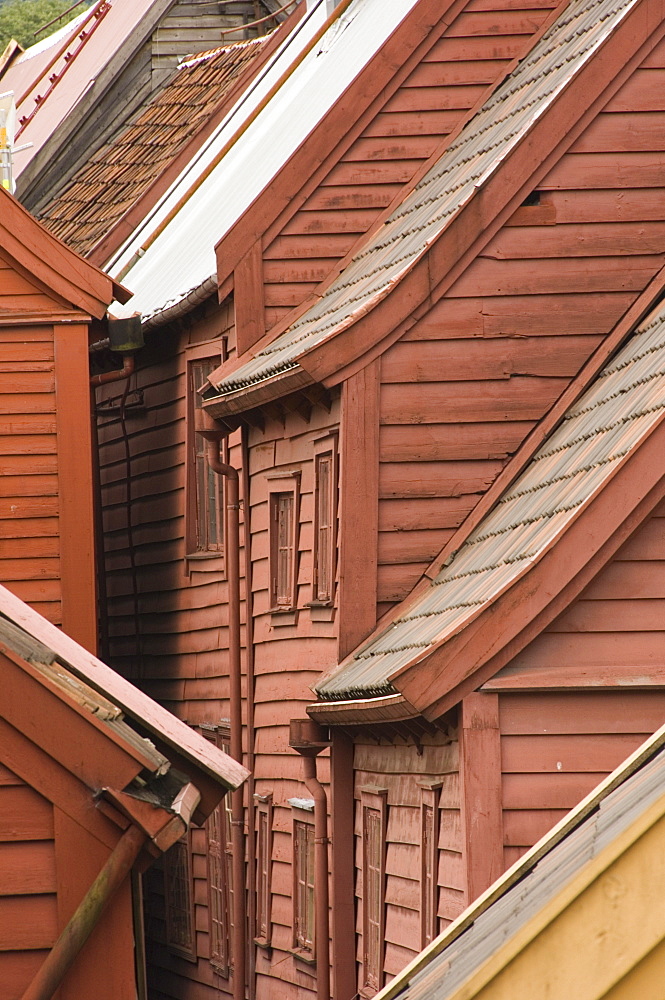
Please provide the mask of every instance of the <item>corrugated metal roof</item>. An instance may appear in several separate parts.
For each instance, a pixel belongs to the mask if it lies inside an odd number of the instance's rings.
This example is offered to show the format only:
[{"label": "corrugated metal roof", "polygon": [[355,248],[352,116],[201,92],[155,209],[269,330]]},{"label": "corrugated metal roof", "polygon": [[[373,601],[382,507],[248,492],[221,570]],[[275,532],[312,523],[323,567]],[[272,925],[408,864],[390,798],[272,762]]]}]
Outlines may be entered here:
[{"label": "corrugated metal roof", "polygon": [[506,80],[497,89],[442,156],[317,301],[301,318],[247,363],[216,384],[222,396],[296,367],[300,355],[334,335],[339,329],[382,299],[427,250],[474,194],[498,168],[511,149],[522,140],[532,126],[614,30],[637,0],[574,0]]},{"label": "corrugated metal roof", "polygon": [[[260,113],[188,199],[184,207],[130,269],[123,279],[134,293],[130,310],[115,305],[111,311],[119,317],[137,309],[147,320],[183,300],[216,273],[215,245],[264,189],[414,6],[418,0],[354,0],[297,66]],[[324,24],[326,17],[326,0],[319,0],[289,35],[273,59],[164,198],[106,268],[111,274],[119,275],[148,238],[201,175]]]},{"label": "corrugated metal roof", "polygon": [[510,888],[474,920],[472,924],[411,976],[399,992],[391,994],[404,1000],[444,1000],[452,994],[504,944],[508,941],[567,886],[606,847],[617,839],[642,814],[665,794],[665,751],[661,750],[639,770],[628,778],[599,803],[597,809],[543,856],[524,877]]},{"label": "corrugated metal roof", "polygon": [[213,111],[218,108],[239,77],[259,53],[270,35],[256,39],[234,43],[200,55],[180,66],[168,84],[156,94],[132,124],[98,150],[73,178],[70,184],[38,217],[47,228],[84,256],[104,237],[113,226],[139,199],[177,156],[185,144],[209,118]]},{"label": "corrugated metal roof", "polygon": [[314,687],[319,697],[326,700],[376,696],[395,693],[389,677],[470,622],[478,613],[529,569],[611,476],[618,465],[665,414],[665,306],[660,306],[643,322],[625,346],[605,368],[543,445],[518,479],[421,596],[377,636],[354,653],[337,671]]}]

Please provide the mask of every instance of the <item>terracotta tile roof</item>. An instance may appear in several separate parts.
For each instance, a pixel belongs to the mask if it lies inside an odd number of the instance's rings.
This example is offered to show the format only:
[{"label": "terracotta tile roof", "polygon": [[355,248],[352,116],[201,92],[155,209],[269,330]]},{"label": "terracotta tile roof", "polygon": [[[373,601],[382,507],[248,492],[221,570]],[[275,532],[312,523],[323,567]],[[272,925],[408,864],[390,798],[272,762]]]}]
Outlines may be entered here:
[{"label": "terracotta tile roof", "polygon": [[96,152],[65,189],[38,217],[45,227],[82,255],[89,253],[108,231],[147,191],[174,159],[187,142],[222,103],[242,73],[258,55],[269,35],[256,39],[234,43],[199,55],[180,66],[169,83],[155,96],[132,123]]}]

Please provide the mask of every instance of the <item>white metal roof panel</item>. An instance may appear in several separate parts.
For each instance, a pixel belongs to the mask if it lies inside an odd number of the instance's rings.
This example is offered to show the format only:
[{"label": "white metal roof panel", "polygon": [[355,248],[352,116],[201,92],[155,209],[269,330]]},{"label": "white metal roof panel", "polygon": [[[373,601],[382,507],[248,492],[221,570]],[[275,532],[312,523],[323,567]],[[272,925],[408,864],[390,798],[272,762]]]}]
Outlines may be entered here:
[{"label": "white metal roof panel", "polygon": [[220,397],[297,367],[299,356],[331,337],[353,318],[384,298],[405,273],[411,269],[476,192],[499,167],[501,163],[620,23],[637,0],[573,0],[506,80],[496,90],[432,168],[304,315],[248,362],[217,384]]},{"label": "white metal roof panel", "polygon": [[313,687],[320,698],[327,700],[371,697],[396,693],[389,678],[415,658],[459,630],[536,562],[578,513],[604,485],[621,462],[665,416],[665,305],[659,305],[567,414],[561,424],[543,444],[528,466],[415,603],[409,605],[377,636],[358,649],[338,670]]},{"label": "white metal roof panel", "polygon": [[[139,310],[146,320],[184,299],[216,273],[215,245],[275,176],[409,12],[418,0],[354,0],[295,69],[239,139],[189,198],[181,210],[122,279],[134,293],[130,308],[114,305],[111,311],[119,317]],[[319,0],[288,36],[276,54],[164,198],[105,269],[117,276],[134,258],[137,251],[201,175],[324,24],[326,17],[326,0]]]}]

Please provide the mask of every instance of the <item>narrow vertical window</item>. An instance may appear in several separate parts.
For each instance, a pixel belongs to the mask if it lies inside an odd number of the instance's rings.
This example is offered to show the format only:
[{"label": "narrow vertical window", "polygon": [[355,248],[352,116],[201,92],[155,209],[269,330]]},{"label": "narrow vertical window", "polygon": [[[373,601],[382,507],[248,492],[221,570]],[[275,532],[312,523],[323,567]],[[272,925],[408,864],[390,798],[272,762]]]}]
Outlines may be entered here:
[{"label": "narrow vertical window", "polygon": [[438,830],[439,798],[441,783],[421,783],[421,908],[421,947],[425,947],[437,936],[438,930]]},{"label": "narrow vertical window", "polygon": [[202,405],[202,399],[197,390],[205,383],[207,376],[219,365],[219,356],[190,360],[187,365],[187,404],[188,426],[186,543],[187,553],[191,557],[202,554],[216,554],[223,550],[223,489],[220,478],[209,468],[206,457],[206,443],[204,438],[195,432],[196,412]]},{"label": "narrow vertical window", "polygon": [[264,947],[269,947],[271,942],[271,879],[272,857],[272,801],[270,796],[257,796],[258,806],[256,889],[256,942]]},{"label": "narrow vertical window", "polygon": [[362,992],[364,996],[371,996],[383,986],[383,970],[385,927],[385,883],[386,807],[387,790],[369,788],[361,790],[362,834],[362,891],[363,895],[362,946],[363,965],[362,972]]},{"label": "narrow vertical window", "polygon": [[274,611],[295,609],[297,602],[298,525],[299,474],[288,473],[283,476],[279,475],[269,483],[270,581],[270,606]]},{"label": "narrow vertical window", "polygon": [[294,881],[295,885],[294,902],[294,943],[295,947],[313,955],[314,943],[314,865],[314,827],[312,823],[296,821],[294,825]]},{"label": "narrow vertical window", "polygon": [[314,516],[313,603],[325,604],[332,603],[336,566],[337,490],[337,462],[336,437],[328,437],[315,445],[315,493]]},{"label": "narrow vertical window", "polygon": [[167,943],[170,950],[179,955],[190,960],[196,960],[196,949],[190,833],[188,833],[171,847],[164,856],[166,930]]},{"label": "narrow vertical window", "polygon": [[[210,815],[205,825],[207,853],[207,887],[210,963],[223,977],[228,977],[231,966],[230,944],[232,935],[233,894],[232,873],[232,856],[230,810],[230,794],[227,794]],[[229,726],[206,726],[201,729],[202,734],[221,749],[229,751]]]}]

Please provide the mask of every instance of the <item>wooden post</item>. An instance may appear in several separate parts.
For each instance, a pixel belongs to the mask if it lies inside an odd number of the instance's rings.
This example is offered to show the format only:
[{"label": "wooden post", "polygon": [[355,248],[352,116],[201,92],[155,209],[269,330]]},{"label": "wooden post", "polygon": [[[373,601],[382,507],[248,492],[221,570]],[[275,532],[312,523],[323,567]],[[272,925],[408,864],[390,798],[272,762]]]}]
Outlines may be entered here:
[{"label": "wooden post", "polygon": [[345,734],[331,729],[331,828],[332,850],[332,935],[333,1000],[351,1000],[356,995],[357,985],[355,953],[354,862],[354,786],[353,759],[354,747],[352,739]]},{"label": "wooden post", "polygon": [[474,692],[466,697],[461,703],[460,756],[461,808],[466,878],[466,904],[470,904],[501,875],[504,869],[499,711],[498,694]]},{"label": "wooden post", "polygon": [[62,627],[66,633],[94,655],[97,651],[96,594],[96,571],[94,553],[94,534],[91,414],[87,324],[67,324],[54,326],[56,381],[56,427],[57,433],[60,552],[62,599]]},{"label": "wooden post", "polygon": [[338,656],[340,660],[374,629],[376,622],[378,539],[379,410],[379,361],[375,361],[343,383],[340,428],[340,514],[345,529],[340,533],[339,622]]}]

